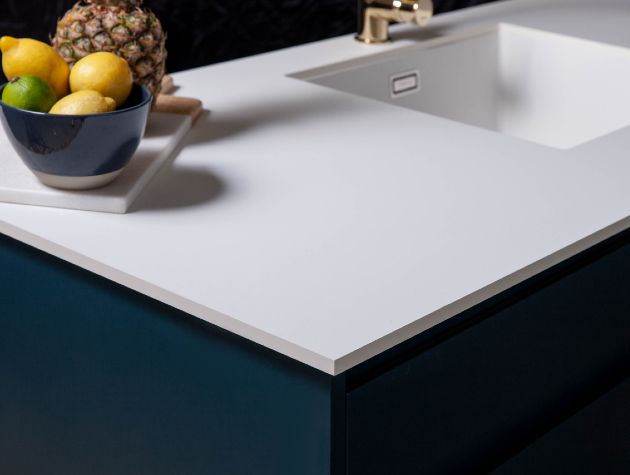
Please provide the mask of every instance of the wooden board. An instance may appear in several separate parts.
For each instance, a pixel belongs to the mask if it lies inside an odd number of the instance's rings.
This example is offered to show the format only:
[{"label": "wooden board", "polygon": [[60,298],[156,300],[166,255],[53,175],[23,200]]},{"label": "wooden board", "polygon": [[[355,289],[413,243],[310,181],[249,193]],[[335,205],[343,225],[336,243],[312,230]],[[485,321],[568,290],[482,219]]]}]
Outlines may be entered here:
[{"label": "wooden board", "polygon": [[173,80],[171,76],[165,75],[162,80],[162,85],[161,89],[160,94],[169,94],[169,92],[173,89],[174,85],[174,84]]},{"label": "wooden board", "polygon": [[203,109],[202,102],[196,99],[167,95],[174,87],[173,79],[169,76],[165,76],[162,81],[162,89],[157,99],[153,111],[158,112],[182,114],[189,115],[192,120],[193,125],[202,113]]},{"label": "wooden board", "polygon": [[157,99],[153,112],[171,113],[189,115],[192,120],[193,125],[201,114],[203,110],[203,106],[201,101],[197,99],[160,94]]}]

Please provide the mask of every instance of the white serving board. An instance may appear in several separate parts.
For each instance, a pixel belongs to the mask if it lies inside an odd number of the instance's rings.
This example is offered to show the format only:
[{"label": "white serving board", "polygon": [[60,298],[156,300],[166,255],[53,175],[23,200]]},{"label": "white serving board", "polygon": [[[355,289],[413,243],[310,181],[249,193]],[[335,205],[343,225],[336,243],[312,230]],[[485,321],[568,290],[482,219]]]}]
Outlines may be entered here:
[{"label": "white serving board", "polygon": [[140,193],[159,169],[169,158],[190,129],[192,124],[190,115],[152,112],[149,118],[145,135],[136,153],[121,174],[110,184],[99,189],[84,191],[67,191],[51,188],[41,183],[23,163],[12,147],[3,129],[0,127],[0,201],[11,203],[83,210],[117,213],[125,213]]}]

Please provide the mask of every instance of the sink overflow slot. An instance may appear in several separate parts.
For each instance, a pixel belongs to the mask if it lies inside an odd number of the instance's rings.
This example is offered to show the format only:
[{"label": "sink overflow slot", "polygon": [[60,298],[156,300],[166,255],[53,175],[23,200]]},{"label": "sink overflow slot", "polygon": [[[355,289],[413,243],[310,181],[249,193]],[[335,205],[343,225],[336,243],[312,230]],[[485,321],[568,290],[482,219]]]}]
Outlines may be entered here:
[{"label": "sink overflow slot", "polygon": [[420,77],[419,70],[415,70],[413,71],[409,71],[390,76],[390,89],[391,97],[395,98],[410,94],[415,93],[420,91]]}]

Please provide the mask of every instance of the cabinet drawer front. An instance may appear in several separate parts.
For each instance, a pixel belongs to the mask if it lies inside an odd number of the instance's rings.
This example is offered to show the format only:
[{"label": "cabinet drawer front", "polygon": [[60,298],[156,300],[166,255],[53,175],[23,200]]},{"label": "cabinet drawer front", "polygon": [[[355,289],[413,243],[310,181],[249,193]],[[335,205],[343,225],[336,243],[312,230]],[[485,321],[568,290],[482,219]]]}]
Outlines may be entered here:
[{"label": "cabinet drawer front", "polygon": [[348,417],[348,475],[419,474],[466,473],[484,464],[576,401],[630,361],[630,246],[626,245],[494,315],[473,327],[350,392],[347,399]]},{"label": "cabinet drawer front", "polygon": [[630,464],[630,378],[628,378],[570,418],[546,434],[492,472],[491,475],[546,475],[569,474],[573,475],[618,474],[628,473]]}]

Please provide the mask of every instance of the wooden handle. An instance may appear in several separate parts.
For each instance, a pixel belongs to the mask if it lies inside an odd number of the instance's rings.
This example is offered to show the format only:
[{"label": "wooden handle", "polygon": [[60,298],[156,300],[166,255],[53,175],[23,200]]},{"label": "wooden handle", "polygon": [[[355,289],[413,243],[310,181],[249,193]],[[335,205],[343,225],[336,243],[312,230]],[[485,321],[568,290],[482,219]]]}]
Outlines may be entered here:
[{"label": "wooden handle", "polygon": [[162,80],[161,89],[160,93],[163,94],[168,94],[172,89],[174,85],[172,77],[165,75]]},{"label": "wooden handle", "polygon": [[172,96],[164,94],[160,94],[157,99],[155,107],[153,109],[154,112],[160,112],[181,114],[190,115],[193,125],[201,114],[203,110],[202,102],[196,99],[183,97]]}]

